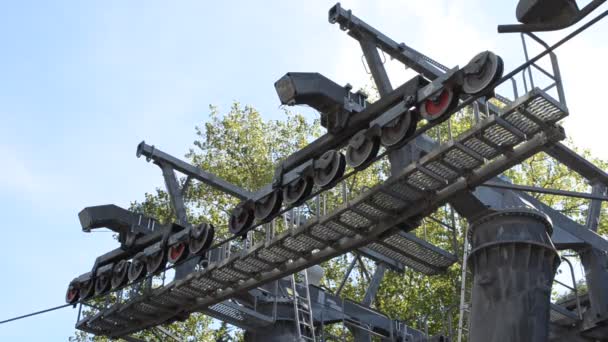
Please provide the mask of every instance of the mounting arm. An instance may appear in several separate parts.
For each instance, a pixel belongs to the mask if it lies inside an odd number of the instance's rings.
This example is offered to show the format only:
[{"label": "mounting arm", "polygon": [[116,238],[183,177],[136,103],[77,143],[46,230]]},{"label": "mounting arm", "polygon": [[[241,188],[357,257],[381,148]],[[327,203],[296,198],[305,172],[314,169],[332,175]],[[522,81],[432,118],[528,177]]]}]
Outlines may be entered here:
[{"label": "mounting arm", "polygon": [[199,168],[176,158],[162,151],[157,149],[152,145],[147,145],[143,140],[137,147],[136,157],[145,156],[148,161],[151,160],[158,164],[162,163],[170,166],[174,169],[190,177],[198,180],[215,188],[216,189],[240,199],[243,200],[251,197],[251,193],[245,189],[241,188]]}]

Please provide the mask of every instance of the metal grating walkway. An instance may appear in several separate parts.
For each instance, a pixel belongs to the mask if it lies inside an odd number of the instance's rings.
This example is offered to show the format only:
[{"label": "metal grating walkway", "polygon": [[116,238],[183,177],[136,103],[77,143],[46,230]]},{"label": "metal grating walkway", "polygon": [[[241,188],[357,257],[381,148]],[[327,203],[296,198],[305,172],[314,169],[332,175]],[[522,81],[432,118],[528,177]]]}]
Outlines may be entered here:
[{"label": "metal grating walkway", "polygon": [[77,323],[76,328],[98,335],[121,336],[186,316],[193,312],[204,311],[240,292],[249,290],[365,245],[378,252],[387,255],[419,271],[429,274],[440,272],[456,261],[452,255],[404,231],[416,227],[416,219],[425,216],[459,192],[468,190],[486,181],[538,152],[544,147],[564,138],[563,130],[554,124],[568,114],[566,109],[539,89],[535,89],[507,106],[502,115],[488,117],[463,134],[426,155],[383,183],[367,191],[347,205],[322,218],[313,220],[298,228],[278,235],[269,242],[260,243],[217,263],[212,263],[204,270],[190,274],[185,278],[154,290],[148,295],[115,305]]}]

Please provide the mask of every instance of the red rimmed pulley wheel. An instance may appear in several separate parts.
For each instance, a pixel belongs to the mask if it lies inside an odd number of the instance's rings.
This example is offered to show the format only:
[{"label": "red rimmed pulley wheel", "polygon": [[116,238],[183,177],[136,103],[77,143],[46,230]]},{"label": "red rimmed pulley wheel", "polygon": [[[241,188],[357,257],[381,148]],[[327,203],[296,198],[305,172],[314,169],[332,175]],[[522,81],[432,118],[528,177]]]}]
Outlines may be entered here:
[{"label": "red rimmed pulley wheel", "polygon": [[76,303],[78,301],[79,297],[79,288],[78,283],[72,282],[69,285],[67,290],[65,299],[67,303],[72,304]]},{"label": "red rimmed pulley wheel", "polygon": [[452,89],[444,88],[438,93],[432,96],[426,100],[420,105],[420,109],[419,111],[422,117],[430,122],[437,120],[441,118],[452,109],[456,106],[458,102],[458,98]]},{"label": "red rimmed pulley wheel", "polygon": [[179,262],[185,259],[185,258],[188,254],[187,251],[187,246],[186,242],[179,242],[169,247],[168,257],[168,261],[174,264]]}]

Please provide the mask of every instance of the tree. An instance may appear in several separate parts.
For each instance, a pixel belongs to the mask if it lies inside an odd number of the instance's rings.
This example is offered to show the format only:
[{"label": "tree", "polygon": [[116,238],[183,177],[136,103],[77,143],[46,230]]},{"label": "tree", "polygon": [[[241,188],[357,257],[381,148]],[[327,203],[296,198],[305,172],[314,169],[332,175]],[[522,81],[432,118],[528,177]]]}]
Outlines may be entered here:
[{"label": "tree", "polygon": [[[266,120],[252,107],[234,103],[227,114],[221,115],[216,107],[211,107],[209,121],[196,129],[196,140],[186,156],[189,162],[230,182],[249,190],[255,190],[272,180],[275,165],[284,157],[304,146],[322,133],[318,120],[309,122],[301,115],[284,110],[285,120]],[[404,320],[412,325],[421,322],[433,333],[440,333],[445,327],[444,321],[451,317],[454,327],[457,320],[458,293],[460,286],[461,265],[457,262],[444,274],[436,276],[424,276],[410,269],[402,273],[387,272],[379,290],[374,306],[392,318]],[[505,173],[516,183],[569,190],[588,191],[590,186],[579,176],[541,152]],[[185,195],[190,223],[205,221],[216,224],[218,241],[229,236],[226,224],[230,210],[238,203],[235,199],[203,184],[192,184]],[[415,233],[433,243],[460,256],[466,222],[447,207],[441,207],[432,215],[439,220],[455,226],[453,232],[432,220],[424,220]],[[225,324],[214,323],[206,316],[198,313],[184,322],[175,323],[166,327],[180,336],[194,336],[197,341],[228,340],[240,338],[239,332],[228,328]],[[383,160],[348,179],[345,186],[349,197],[353,197],[386,178],[388,174],[388,162]],[[131,209],[156,217],[165,222],[173,220],[167,192],[157,188],[154,193],[146,193],[143,202],[133,202]],[[588,206],[586,200],[542,194],[532,195],[582,223]],[[353,256],[344,255],[323,263],[326,273],[321,285],[331,290],[336,290]],[[449,129],[447,123],[428,133],[445,142],[451,134],[455,136],[474,125],[471,113],[463,111],[451,117]],[[367,284],[366,271],[360,266],[352,275],[342,292],[342,296],[355,300],[362,300]],[[328,212],[344,201],[341,188],[327,191]],[[602,211],[600,233],[607,234],[606,207]],[[602,168],[607,168],[608,164],[595,158],[591,160]],[[375,266],[370,260],[364,260],[363,265],[371,271]],[[86,340],[86,335],[78,332],[78,341]],[[138,335],[145,338],[151,336],[147,331]],[[314,204],[307,209],[315,211]],[[589,158],[589,151],[582,151]],[[102,337],[94,341],[105,341]]]}]

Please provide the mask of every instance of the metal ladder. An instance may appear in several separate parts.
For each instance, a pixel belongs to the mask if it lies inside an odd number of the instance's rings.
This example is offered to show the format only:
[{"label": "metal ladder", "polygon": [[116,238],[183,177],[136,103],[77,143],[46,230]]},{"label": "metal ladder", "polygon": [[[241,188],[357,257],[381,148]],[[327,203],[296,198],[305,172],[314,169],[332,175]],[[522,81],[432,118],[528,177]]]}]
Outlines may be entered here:
[{"label": "metal ladder", "polygon": [[298,273],[303,276],[303,284],[305,288],[305,296],[300,296],[297,290],[296,281],[296,275],[295,273],[291,275],[291,279],[294,313],[297,341],[309,341],[316,342],[313,319],[309,285],[307,272],[306,269]]},{"label": "metal ladder", "polygon": [[468,226],[464,233],[465,238],[464,242],[463,251],[462,268],[459,312],[458,329],[457,342],[468,341],[468,336],[470,325],[471,303],[472,299],[471,294],[472,289],[467,287],[467,278],[470,277],[472,281],[472,274],[467,267],[467,259],[470,252],[470,248],[468,240]]}]

